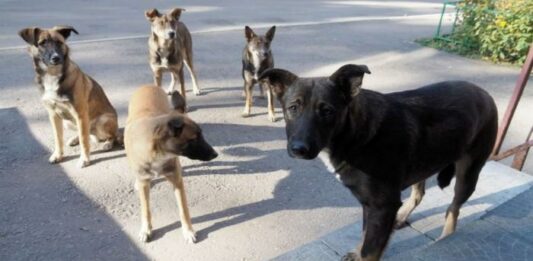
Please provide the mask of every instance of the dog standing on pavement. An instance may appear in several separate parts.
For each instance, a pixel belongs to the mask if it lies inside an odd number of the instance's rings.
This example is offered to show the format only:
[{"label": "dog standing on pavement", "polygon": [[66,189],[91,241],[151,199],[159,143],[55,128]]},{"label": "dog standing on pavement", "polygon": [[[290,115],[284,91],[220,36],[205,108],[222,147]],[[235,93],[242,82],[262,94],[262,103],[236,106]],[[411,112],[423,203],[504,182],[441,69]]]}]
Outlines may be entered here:
[{"label": "dog standing on pavement", "polygon": [[90,164],[90,135],[97,140],[104,142],[103,150],[110,150],[116,141],[121,143],[118,132],[117,113],[109,101],[100,85],[93,79],[82,72],[78,66],[70,58],[69,48],[65,42],[72,32],[78,33],[72,26],[57,26],[51,29],[43,29],[34,27],[22,29],[19,34],[29,45],[28,49],[33,62],[36,75],[35,79],[40,88],[42,101],[47,111],[53,128],[55,140],[55,150],[49,159],[50,163],[59,163],[63,157],[63,122],[68,127],[77,131],[78,135],[70,139],[68,143],[70,146],[81,145],[81,153],[78,166],[84,167]]},{"label": "dog standing on pavement", "polygon": [[[394,227],[402,227],[409,215],[421,201],[425,190],[425,180],[436,173],[439,186],[443,188],[449,185],[452,178],[456,177],[454,198],[446,213],[441,239],[455,232],[460,207],[474,192],[480,171],[491,153],[497,133],[498,115],[494,101],[488,93],[471,83],[459,81],[441,82],[413,90],[387,94],[361,89],[363,75],[370,72],[365,65],[344,65],[328,78],[300,78],[288,71],[280,69],[272,69],[264,72],[260,78],[268,83],[282,104],[286,122],[287,148],[289,156],[302,159],[315,159],[321,150],[329,154],[330,160],[342,182],[361,203],[363,210],[363,242],[356,251],[345,256],[342,260],[380,260]],[[401,191],[409,186],[413,186],[411,196],[402,206]]]},{"label": "dog standing on pavement", "polygon": [[177,92],[173,93],[172,102],[178,102],[171,107],[168,101],[168,97],[162,89],[155,86],[144,86],[137,90],[131,98],[128,110],[128,116],[124,139],[126,154],[131,168],[136,174],[136,186],[140,196],[142,225],[139,235],[140,240],[144,242],[149,240],[152,230],[151,216],[149,206],[149,192],[151,179],[158,176],[163,176],[173,184],[176,198],[178,203],[183,235],[187,242],[196,242],[196,235],[191,223],[182,176],[182,170],[178,156],[183,156],[193,159],[208,161],[216,158],[218,154],[214,150],[204,139],[200,127],[193,121],[180,111],[184,109],[182,101]]},{"label": "dog standing on pavement", "polygon": [[174,8],[167,14],[162,14],[156,9],[150,9],[145,12],[145,16],[151,24],[151,33],[148,41],[149,51],[149,61],[154,77],[154,84],[161,87],[162,73],[168,70],[171,74],[171,82],[166,91],[169,95],[175,88],[177,78],[181,85],[180,93],[186,100],[186,93],[184,81],[183,65],[185,64],[192,78],[193,90],[195,95],[200,95],[201,93],[197,83],[196,75],[193,64],[193,60],[192,41],[190,33],[185,24],[178,20],[185,9],[179,8]]},{"label": "dog standing on pavement", "polygon": [[[276,27],[274,26],[270,28],[264,36],[258,36],[250,27],[246,26],[245,29],[245,35],[247,43],[243,51],[242,66],[242,76],[244,80],[244,85],[245,107],[242,114],[244,118],[250,115],[253,95],[252,90],[254,84],[258,83],[258,78],[261,73],[268,69],[273,68],[274,64],[274,60],[270,46],[274,36]],[[268,102],[268,117],[272,122],[276,121],[274,110],[274,99],[271,90],[266,86],[260,83],[259,82],[261,97],[264,97],[264,89],[267,88]]]}]

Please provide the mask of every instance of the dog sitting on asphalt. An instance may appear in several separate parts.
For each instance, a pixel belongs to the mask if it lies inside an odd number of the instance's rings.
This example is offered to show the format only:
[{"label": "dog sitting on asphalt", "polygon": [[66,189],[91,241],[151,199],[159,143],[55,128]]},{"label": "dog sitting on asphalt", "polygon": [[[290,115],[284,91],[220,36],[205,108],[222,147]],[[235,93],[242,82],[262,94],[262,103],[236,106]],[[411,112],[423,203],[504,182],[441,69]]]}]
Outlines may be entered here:
[{"label": "dog sitting on asphalt", "polygon": [[[474,192],[480,172],[490,154],[495,142],[498,120],[497,109],[493,100],[487,92],[471,83],[460,81],[441,82],[409,91],[384,94],[361,88],[364,74],[371,74],[365,65],[344,65],[329,77],[319,78],[300,78],[291,72],[280,69],[266,70],[259,79],[268,83],[281,102],[286,122],[287,146],[288,153],[291,157],[312,160],[322,151],[328,152],[330,160],[342,182],[361,203],[363,210],[363,241],[356,251],[345,256],[342,260],[379,260],[395,227],[402,227],[409,215],[421,201],[425,191],[425,180],[436,173],[439,186],[443,188],[449,185],[452,178],[456,177],[454,198],[445,215],[445,222],[441,239],[455,232],[460,207]],[[401,191],[412,185],[411,197],[402,205]]]},{"label": "dog sitting on asphalt", "polygon": [[201,93],[197,83],[196,75],[193,64],[193,60],[192,41],[190,33],[185,24],[178,20],[185,9],[179,8],[174,8],[167,14],[162,14],[156,9],[146,10],[145,15],[151,25],[151,33],[148,41],[149,51],[149,61],[154,77],[154,84],[161,87],[162,73],[168,70],[171,74],[171,82],[166,91],[169,95],[175,88],[177,78],[181,85],[180,93],[186,100],[186,93],[184,81],[183,65],[185,64],[192,78],[193,89],[194,95],[200,95]]},{"label": "dog sitting on asphalt", "polygon": [[[245,29],[245,35],[247,43],[243,51],[242,66],[242,76],[244,80],[244,85],[245,107],[242,114],[244,118],[250,115],[253,97],[253,93],[252,91],[254,84],[258,83],[258,78],[261,73],[268,69],[273,68],[274,64],[273,56],[270,47],[272,41],[274,37],[276,27],[274,26],[270,28],[264,36],[258,36],[250,27],[246,26]],[[260,83],[259,85],[261,97],[264,97],[264,89],[267,88],[268,102],[268,117],[272,122],[276,121],[274,110],[274,101],[271,90],[266,86]]]},{"label": "dog sitting on asphalt", "polygon": [[118,132],[117,113],[109,101],[100,85],[88,75],[84,74],[78,66],[70,58],[69,48],[65,42],[72,32],[78,33],[72,26],[57,26],[51,29],[43,29],[34,27],[22,29],[19,34],[29,45],[28,49],[33,61],[37,82],[40,88],[42,101],[47,111],[53,128],[55,141],[55,149],[49,159],[49,163],[59,163],[63,157],[63,122],[68,127],[77,131],[78,135],[67,141],[70,146],[82,145],[78,167],[84,167],[90,164],[90,137],[96,140],[104,142],[103,150],[111,150],[114,144],[122,142]]},{"label": "dog sitting on asphalt", "polygon": [[155,86],[145,86],[138,89],[131,98],[128,110],[128,116],[124,139],[126,153],[130,166],[136,175],[136,188],[139,192],[141,207],[141,218],[142,222],[139,237],[141,241],[145,242],[149,240],[152,232],[151,216],[149,206],[149,192],[151,179],[158,176],[163,176],[173,184],[176,198],[178,203],[183,235],[187,242],[196,242],[196,235],[191,223],[182,176],[182,170],[178,156],[182,156],[203,161],[209,161],[219,156],[214,150],[204,139],[200,127],[183,113],[184,107],[183,101],[178,92],[172,94],[173,107],[169,104],[167,95],[162,89]]}]

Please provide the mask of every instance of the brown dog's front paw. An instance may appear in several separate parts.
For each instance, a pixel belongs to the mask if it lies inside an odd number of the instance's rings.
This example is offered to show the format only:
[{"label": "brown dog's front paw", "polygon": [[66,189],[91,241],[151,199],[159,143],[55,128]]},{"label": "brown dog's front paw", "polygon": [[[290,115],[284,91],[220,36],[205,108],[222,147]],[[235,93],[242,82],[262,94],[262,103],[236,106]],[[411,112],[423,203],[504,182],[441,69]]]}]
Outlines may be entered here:
[{"label": "brown dog's front paw", "polygon": [[49,163],[53,164],[57,164],[57,163],[61,162],[63,157],[62,157],[61,153],[58,153],[54,152],[49,158]]},{"label": "brown dog's front paw", "polygon": [[82,168],[86,167],[90,165],[90,161],[91,160],[87,159],[80,158],[78,161],[77,166],[78,168]]},{"label": "brown dog's front paw", "polygon": [[147,230],[148,231],[140,231],[139,235],[139,239],[140,241],[145,243],[149,241],[151,237],[151,231]]},{"label": "brown dog's front paw", "polygon": [[109,151],[113,149],[114,145],[114,140],[112,139],[108,140],[106,140],[103,145],[102,150],[105,151]]},{"label": "brown dog's front paw", "polygon": [[340,261],[360,261],[361,259],[358,254],[357,254],[353,252],[350,252],[348,253],[340,259],[342,260]]},{"label": "brown dog's front paw", "polygon": [[276,122],[277,120],[275,115],[271,114],[269,114],[268,117],[271,122]]},{"label": "brown dog's front paw", "polygon": [[186,242],[190,244],[191,243],[196,243],[196,235],[195,231],[191,230],[184,230],[183,233],[184,238]]}]

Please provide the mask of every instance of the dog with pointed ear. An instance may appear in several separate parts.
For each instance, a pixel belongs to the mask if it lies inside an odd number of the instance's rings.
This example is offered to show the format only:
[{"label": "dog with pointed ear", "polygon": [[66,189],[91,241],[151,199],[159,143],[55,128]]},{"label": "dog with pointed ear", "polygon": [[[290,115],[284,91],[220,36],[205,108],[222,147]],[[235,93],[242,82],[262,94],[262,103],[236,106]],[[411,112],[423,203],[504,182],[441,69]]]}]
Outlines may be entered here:
[{"label": "dog with pointed ear", "polygon": [[61,26],[54,26],[52,29],[48,30],[35,27],[24,28],[18,32],[19,36],[26,42],[31,45],[36,46],[38,45],[39,39],[40,34],[44,32],[49,34],[53,32],[50,31],[54,31],[62,35],[63,39],[66,40],[71,34],[71,32],[74,32],[75,34],[79,34],[76,29],[75,29],[71,26],[63,25],[59,25]]},{"label": "dog with pointed ear", "polygon": [[251,113],[251,108],[253,101],[253,86],[258,82],[261,97],[264,97],[264,91],[267,90],[268,100],[268,118],[272,121],[276,121],[274,109],[274,101],[271,90],[258,81],[259,76],[266,70],[274,67],[274,60],[271,48],[271,44],[275,34],[276,26],[272,26],[264,35],[257,35],[250,26],[246,26],[244,31],[246,40],[246,44],[243,50],[242,59],[242,75],[244,82],[243,96],[245,97],[245,107],[242,114],[243,117],[248,117]]},{"label": "dog with pointed ear", "polygon": [[[347,64],[340,68],[329,77],[327,79],[337,87],[347,98],[356,96],[360,92],[364,74],[372,74],[366,65],[361,65]],[[260,77],[259,80],[264,83],[268,84],[276,96],[281,99],[289,87],[299,79],[299,77],[289,71],[282,69],[274,68],[265,71]]]},{"label": "dog with pointed ear", "polygon": [[335,132],[334,126],[339,122],[344,121],[354,98],[360,94],[362,81],[364,74],[370,73],[368,66],[348,64],[340,68],[329,77],[313,78],[301,78],[289,71],[275,68],[267,70],[260,76],[259,80],[268,86],[279,100],[282,105],[286,127],[288,142],[288,152],[290,156],[298,158],[309,159],[315,158],[321,150],[325,148]]},{"label": "dog with pointed ear", "polygon": [[184,23],[180,21],[181,15],[186,9],[180,8],[173,8],[167,13],[163,13],[156,9],[150,9],[145,11],[145,17],[150,22],[151,30],[148,42],[149,54],[149,63],[153,73],[153,80],[155,85],[162,87],[162,74],[169,71],[171,75],[171,81],[166,90],[167,94],[171,95],[175,90],[179,81],[180,87],[179,92],[186,101],[186,95],[183,71],[184,64],[188,70],[192,79],[193,91],[196,96],[201,94],[193,64],[192,38],[189,31]]},{"label": "dog with pointed ear", "polygon": [[[122,137],[118,132],[117,113],[107,98],[103,89],[97,82],[79,68],[75,62],[70,59],[69,49],[65,41],[73,34],[79,34],[74,27],[67,25],[59,25],[49,29],[44,29],[36,27],[25,28],[19,31],[19,35],[28,45],[28,49],[33,62],[36,75],[35,79],[41,90],[41,99],[49,114],[55,137],[55,147],[54,152],[49,159],[49,163],[57,163],[63,160],[63,121],[68,122],[67,126],[75,126],[79,134],[70,139],[68,145],[73,146],[81,145],[81,152],[78,167],[84,167],[90,165],[90,147],[89,136],[93,134],[99,141],[104,143],[104,150],[109,150],[122,143]],[[64,106],[57,106],[58,102]]]}]

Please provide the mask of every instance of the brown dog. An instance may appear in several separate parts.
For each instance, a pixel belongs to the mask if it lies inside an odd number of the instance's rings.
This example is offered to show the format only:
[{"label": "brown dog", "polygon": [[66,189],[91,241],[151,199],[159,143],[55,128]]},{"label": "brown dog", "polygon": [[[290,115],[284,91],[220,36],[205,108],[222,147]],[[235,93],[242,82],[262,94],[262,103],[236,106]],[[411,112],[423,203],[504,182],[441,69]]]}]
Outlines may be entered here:
[{"label": "brown dog", "polygon": [[198,86],[193,64],[192,42],[190,33],[185,24],[179,21],[180,15],[186,9],[175,8],[167,14],[162,14],[156,9],[150,9],[145,12],[145,16],[151,24],[151,32],[148,43],[149,47],[149,62],[154,75],[154,85],[161,86],[162,73],[168,70],[171,74],[171,82],[166,91],[169,95],[175,88],[177,78],[181,86],[180,92],[183,97],[186,98],[185,90],[183,68],[183,64],[185,64],[192,78],[193,90],[196,96],[201,94]]},{"label": "brown dog", "polygon": [[63,155],[63,121],[67,127],[78,130],[78,135],[70,139],[68,145],[73,146],[81,144],[81,153],[78,167],[84,167],[90,164],[90,148],[89,135],[99,141],[104,141],[104,151],[112,148],[118,137],[117,113],[107,98],[101,86],[89,76],[83,73],[77,65],[70,59],[68,47],[65,42],[72,32],[78,33],[72,26],[57,26],[51,29],[27,28],[22,30],[18,33],[29,45],[28,49],[33,61],[36,74],[36,81],[39,85],[41,93],[41,98],[48,113],[54,131],[55,141],[55,149],[48,161],[52,163],[61,162]]},{"label": "brown dog", "polygon": [[[129,105],[127,125],[125,131],[125,144],[126,152],[131,168],[137,174],[136,187],[139,191],[141,206],[141,217],[142,223],[139,235],[140,240],[144,242],[148,241],[151,235],[152,226],[148,199],[149,201],[150,180],[155,177],[161,175],[174,185],[176,198],[178,203],[184,236],[187,242],[196,242],[196,236],[191,224],[181,172],[181,166],[177,156],[185,156],[192,159],[207,161],[214,159],[218,155],[210,145],[204,140],[200,127],[188,117],[178,111],[182,109],[181,104],[173,104],[174,110],[170,106],[167,96],[162,89],[155,86],[143,86],[134,93]],[[173,101],[180,100],[172,98]]]}]

